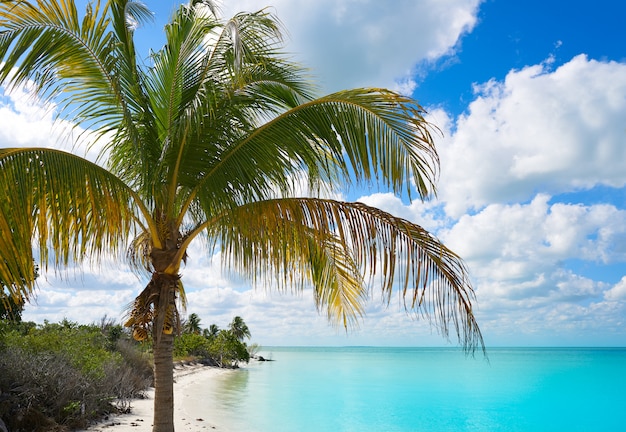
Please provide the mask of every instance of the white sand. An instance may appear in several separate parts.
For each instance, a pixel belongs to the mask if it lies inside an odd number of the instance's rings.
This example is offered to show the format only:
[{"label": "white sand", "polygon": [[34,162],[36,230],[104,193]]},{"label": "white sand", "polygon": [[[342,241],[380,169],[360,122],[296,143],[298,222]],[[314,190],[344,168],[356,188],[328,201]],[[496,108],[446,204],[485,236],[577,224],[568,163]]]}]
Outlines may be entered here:
[{"label": "white sand", "polygon": [[[195,382],[213,380],[224,374],[236,373],[236,371],[198,365],[189,365],[187,366],[176,366],[175,371],[174,398],[175,402],[174,413],[175,428],[177,432],[198,432],[215,431],[226,432],[227,430],[224,425],[218,423],[214,419],[202,418],[207,415],[201,413],[202,406],[196,403],[193,391],[188,391]],[[146,392],[147,398],[134,400],[131,405],[131,413],[113,416],[102,422],[89,428],[86,432],[152,432],[152,426],[154,403],[154,391],[151,389]]]}]

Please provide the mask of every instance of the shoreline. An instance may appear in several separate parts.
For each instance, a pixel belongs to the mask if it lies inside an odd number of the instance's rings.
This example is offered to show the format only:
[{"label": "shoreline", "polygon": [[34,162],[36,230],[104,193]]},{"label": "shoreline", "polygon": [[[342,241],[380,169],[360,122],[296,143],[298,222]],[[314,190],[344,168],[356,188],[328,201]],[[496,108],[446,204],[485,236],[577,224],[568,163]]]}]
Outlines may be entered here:
[{"label": "shoreline", "polygon": [[[192,432],[203,432],[210,430],[225,432],[229,430],[227,426],[216,419],[205,418],[207,410],[201,410],[197,403],[188,403],[197,399],[195,394],[188,389],[197,382],[213,381],[227,374],[236,373],[237,369],[226,369],[198,364],[176,365],[174,369],[174,425],[176,430]],[[146,398],[131,400],[131,413],[110,415],[105,419],[79,432],[151,432],[152,428],[154,405],[154,388],[150,388],[145,392]]]}]

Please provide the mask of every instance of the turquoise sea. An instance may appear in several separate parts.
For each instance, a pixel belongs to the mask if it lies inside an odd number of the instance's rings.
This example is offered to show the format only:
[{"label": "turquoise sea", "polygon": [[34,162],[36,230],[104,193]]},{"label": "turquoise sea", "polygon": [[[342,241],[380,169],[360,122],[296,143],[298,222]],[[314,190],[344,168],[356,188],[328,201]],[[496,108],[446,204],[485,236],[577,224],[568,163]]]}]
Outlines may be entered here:
[{"label": "turquoise sea", "polygon": [[533,431],[604,431],[626,431],[626,348],[488,348],[488,362],[479,353],[473,358],[454,348],[384,348],[362,347],[334,348],[277,348],[265,348],[259,353],[273,362],[256,362],[231,374],[225,374],[203,389],[197,401],[206,405],[206,415],[236,431],[280,432],[373,431]]}]

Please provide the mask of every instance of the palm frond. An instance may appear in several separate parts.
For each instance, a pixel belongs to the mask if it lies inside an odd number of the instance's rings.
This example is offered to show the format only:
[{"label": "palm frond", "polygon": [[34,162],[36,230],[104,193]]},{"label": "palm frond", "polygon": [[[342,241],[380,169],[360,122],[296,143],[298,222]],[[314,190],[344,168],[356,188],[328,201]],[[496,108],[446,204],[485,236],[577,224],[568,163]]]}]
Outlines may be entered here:
[{"label": "palm frond", "polygon": [[[141,87],[141,75],[137,67],[132,28],[128,22],[128,17],[138,23],[149,19],[150,12],[142,3],[129,0],[103,1],[89,2],[83,14],[78,11],[74,0],[39,0],[33,3],[26,1],[0,3],[0,61],[0,82],[7,86],[33,85],[38,98],[45,101],[53,101],[58,109],[57,115],[81,126],[84,131],[93,127],[98,138],[113,135],[134,145],[132,154],[137,165],[137,155],[145,151],[139,143],[146,131],[137,127],[136,118],[149,116],[145,96]],[[115,173],[120,177],[124,170]],[[126,176],[125,181],[130,184],[130,179]]]},{"label": "palm frond", "polygon": [[113,21],[114,25],[117,24],[125,23],[127,28],[132,32],[145,23],[150,22],[154,19],[154,14],[142,1],[120,1],[124,9],[124,19],[114,19]]},{"label": "palm frond", "polygon": [[315,235],[311,235],[309,240],[312,244],[308,247],[309,255],[307,263],[310,268],[311,278],[316,306],[319,312],[325,310],[328,319],[331,323],[342,325],[345,329],[358,326],[358,319],[364,316],[364,305],[368,298],[368,290],[357,265],[349,252],[336,236],[329,237],[322,244],[318,244],[318,240]]},{"label": "palm frond", "polygon": [[[115,57],[111,53],[115,45],[111,33],[106,31],[109,21],[99,3],[89,5],[82,20],[72,0],[50,1],[40,0],[34,5],[26,1],[0,3],[0,26],[3,30],[0,40],[0,58],[4,61],[0,70],[0,81],[16,86],[34,82],[38,96],[51,101],[62,92],[68,95],[61,106],[75,117],[101,122],[101,117],[117,118],[119,113],[110,111],[110,106],[116,106],[119,98],[111,74]],[[105,104],[95,104],[95,100]],[[59,81],[63,82],[62,86],[57,85]]]},{"label": "palm frond", "polygon": [[356,326],[358,318],[363,315],[363,305],[367,296],[367,291],[360,272],[349,251],[339,242],[337,237],[326,231],[316,230],[302,221],[290,218],[282,218],[281,210],[285,208],[278,202],[255,203],[241,208],[213,223],[208,227],[209,235],[220,243],[225,263],[232,266],[258,283],[268,286],[276,281],[278,290],[292,289],[298,291],[312,283],[314,290],[314,299],[319,310],[325,310],[330,321],[334,324],[340,324],[345,327]]},{"label": "palm frond", "polygon": [[175,193],[180,193],[180,188],[191,190],[220,156],[220,152],[256,126],[258,118],[295,106],[308,97],[309,89],[301,77],[299,67],[277,56],[277,43],[280,34],[276,20],[266,12],[239,14],[224,24],[211,15],[203,15],[191,8],[182,5],[173,18],[173,23],[166,28],[167,45],[154,56],[154,66],[146,78],[159,132],[158,140],[161,156],[151,165],[166,177],[169,190],[168,202],[173,202]]},{"label": "palm frond", "polygon": [[169,334],[180,331],[181,327],[180,315],[175,303],[178,296],[180,307],[184,310],[186,306],[186,299],[183,286],[179,276],[155,274],[145,288],[127,308],[128,318],[123,326],[131,328],[134,339],[142,341],[148,338],[151,333],[156,344],[159,340],[162,333]]},{"label": "palm frond", "polygon": [[5,264],[0,259],[0,279],[11,280],[18,274],[30,274],[32,263],[32,238],[38,248],[44,267],[50,261],[56,267],[66,266],[71,260],[79,263],[87,259],[95,260],[106,254],[115,254],[121,250],[137,223],[140,203],[132,191],[123,183],[109,172],[93,163],[62,151],[38,148],[22,148],[18,149],[0,149],[0,188],[4,195],[0,216],[0,243]]},{"label": "palm frond", "polygon": [[315,285],[317,300],[335,319],[352,321],[361,314],[363,302],[366,298],[363,281],[379,278],[384,297],[388,303],[395,288],[401,293],[406,309],[428,319],[447,338],[452,328],[463,346],[471,350],[484,345],[481,334],[474,317],[471,304],[474,294],[463,261],[436,238],[419,226],[363,204],[308,198],[272,200],[246,205],[206,225],[210,237],[217,238],[227,263],[231,262],[240,271],[254,278],[258,271],[271,273],[280,287],[293,286],[302,289],[308,282]]},{"label": "palm frond", "polygon": [[[324,164],[331,164],[334,173],[339,173],[346,182],[353,176],[357,181],[379,182],[390,188],[396,193],[406,192],[410,198],[413,180],[420,198],[424,199],[435,192],[435,185],[439,164],[439,160],[431,135],[432,126],[424,118],[425,110],[413,100],[386,89],[365,88],[342,91],[307,102],[287,112],[255,131],[248,139],[253,140],[270,140],[283,146],[298,143],[313,154],[324,148],[333,155],[332,161],[324,160]],[[328,170],[323,163],[318,170]]]},{"label": "palm frond", "polygon": [[190,160],[188,166],[204,178],[194,179],[195,187],[191,197],[197,197],[209,215],[213,209],[208,206],[217,203],[238,205],[275,196],[278,190],[284,195],[289,195],[296,173],[305,172],[311,185],[330,184],[340,187],[355,182],[374,182],[390,187],[395,193],[405,192],[410,196],[412,188],[416,186],[420,198],[424,199],[434,193],[439,161],[430,132],[432,127],[423,117],[424,110],[412,100],[390,91],[379,89],[358,89],[337,93],[300,104],[245,134],[235,142],[224,142],[203,153],[197,151],[195,161]]},{"label": "palm frond", "polygon": [[31,244],[33,225],[21,222],[18,214],[18,208],[23,202],[25,192],[19,184],[15,184],[13,190],[7,191],[6,197],[0,200],[0,251],[2,251],[0,261],[0,294],[6,286],[13,299],[21,301],[22,296],[28,301],[34,290],[34,278],[25,278],[24,275],[35,275],[35,266]]}]

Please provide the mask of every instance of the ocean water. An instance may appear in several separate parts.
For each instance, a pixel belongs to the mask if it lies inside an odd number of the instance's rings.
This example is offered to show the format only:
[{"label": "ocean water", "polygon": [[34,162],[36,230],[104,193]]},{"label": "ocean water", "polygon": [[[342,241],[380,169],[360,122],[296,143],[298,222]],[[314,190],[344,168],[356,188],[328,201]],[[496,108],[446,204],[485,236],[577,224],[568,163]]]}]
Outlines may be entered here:
[{"label": "ocean water", "polygon": [[275,361],[255,363],[231,374],[227,374],[198,390],[197,402],[206,406],[206,418],[227,426],[227,430],[268,432],[385,431],[394,432],[429,431],[585,431],[626,431],[626,348],[490,348],[487,362],[478,352],[475,358],[465,356],[462,351],[450,348],[382,348],[360,347],[338,348],[277,348],[264,348],[260,354]]}]

